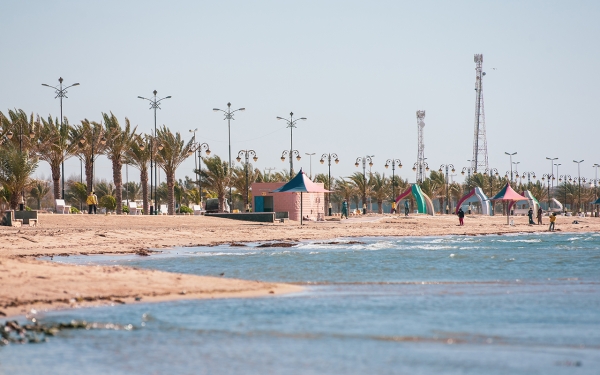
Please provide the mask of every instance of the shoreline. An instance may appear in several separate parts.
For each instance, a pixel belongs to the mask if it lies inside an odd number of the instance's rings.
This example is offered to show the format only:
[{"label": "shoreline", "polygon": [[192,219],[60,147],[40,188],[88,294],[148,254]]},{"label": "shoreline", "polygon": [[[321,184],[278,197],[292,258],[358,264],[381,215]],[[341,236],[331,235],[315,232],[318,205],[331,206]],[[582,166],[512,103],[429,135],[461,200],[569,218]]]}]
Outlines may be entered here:
[{"label": "shoreline", "polygon": [[[295,222],[264,224],[200,216],[157,216],[41,215],[38,227],[0,227],[0,320],[26,314],[32,310],[48,310],[128,303],[161,302],[175,300],[204,298],[249,298],[297,292],[305,289],[297,285],[180,274],[115,266],[93,266],[71,265],[35,259],[41,257],[80,255],[149,255],[154,250],[159,251],[178,247],[215,246],[235,243],[280,242],[297,243],[301,241],[364,237],[421,237],[425,236],[526,234],[547,232],[547,225],[527,225],[527,217],[514,217],[515,226],[506,226],[506,217],[467,215],[464,226],[458,226],[455,215],[430,216],[414,215],[410,216],[372,215],[362,218],[328,222],[309,222],[302,226]],[[600,233],[600,218],[558,218],[557,229],[559,233]],[[571,224],[576,219],[580,224]]]}]

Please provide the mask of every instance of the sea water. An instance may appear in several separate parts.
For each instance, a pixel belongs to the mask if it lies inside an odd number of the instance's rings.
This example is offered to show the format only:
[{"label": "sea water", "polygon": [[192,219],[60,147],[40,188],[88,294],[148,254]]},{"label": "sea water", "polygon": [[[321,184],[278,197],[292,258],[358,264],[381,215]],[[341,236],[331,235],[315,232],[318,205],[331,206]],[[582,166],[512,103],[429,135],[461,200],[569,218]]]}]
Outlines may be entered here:
[{"label": "sea water", "polygon": [[0,374],[62,373],[69,374],[564,374],[600,374],[600,235],[592,233],[574,234],[543,234],[514,235],[360,238],[319,241],[303,241],[290,248],[259,248],[256,243],[243,247],[222,246],[173,249],[150,257],[128,256],[83,256],[53,259],[55,261],[83,264],[122,265],[184,273],[295,283],[305,286],[303,292],[283,296],[243,299],[195,300],[89,308],[45,313],[42,322],[64,322],[74,319],[100,323],[133,324],[132,331],[105,329],[63,331],[45,343],[0,347]]}]

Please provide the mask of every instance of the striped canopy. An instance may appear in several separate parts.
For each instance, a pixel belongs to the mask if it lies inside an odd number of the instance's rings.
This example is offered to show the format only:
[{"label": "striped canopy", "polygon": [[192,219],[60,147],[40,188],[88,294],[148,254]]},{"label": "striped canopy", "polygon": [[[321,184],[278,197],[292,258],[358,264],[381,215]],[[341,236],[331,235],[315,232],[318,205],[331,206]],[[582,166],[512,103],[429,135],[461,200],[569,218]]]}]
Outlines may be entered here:
[{"label": "striped canopy", "polygon": [[510,183],[507,183],[504,188],[493,197],[489,200],[493,200],[514,201],[527,200],[527,198],[521,195],[516,192],[511,188]]}]

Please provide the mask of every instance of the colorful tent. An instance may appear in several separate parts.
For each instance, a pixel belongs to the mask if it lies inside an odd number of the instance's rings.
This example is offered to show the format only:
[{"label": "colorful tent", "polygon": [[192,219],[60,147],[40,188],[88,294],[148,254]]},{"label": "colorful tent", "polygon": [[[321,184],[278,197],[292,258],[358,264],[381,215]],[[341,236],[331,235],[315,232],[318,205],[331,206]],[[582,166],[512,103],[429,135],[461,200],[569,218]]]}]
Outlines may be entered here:
[{"label": "colorful tent", "polygon": [[297,175],[286,184],[272,191],[274,193],[281,193],[300,192],[301,195],[300,200],[301,205],[300,210],[301,226],[303,221],[302,208],[302,194],[306,192],[311,193],[325,193],[330,191],[318,185],[310,180],[300,168],[300,170]]},{"label": "colorful tent", "polygon": [[[504,188],[493,197],[489,200],[495,201],[497,200],[509,202],[513,202],[523,200],[527,200],[527,198],[521,195],[516,192],[511,188],[510,183],[507,183]],[[507,204],[507,224],[509,224],[510,212]]]},{"label": "colorful tent", "polygon": [[461,198],[456,206],[455,213],[457,215],[459,210],[463,203],[473,196],[477,197],[481,205],[482,213],[484,215],[491,215],[492,209],[491,211],[491,206],[490,201],[484,193],[480,187],[474,187],[473,189]]}]

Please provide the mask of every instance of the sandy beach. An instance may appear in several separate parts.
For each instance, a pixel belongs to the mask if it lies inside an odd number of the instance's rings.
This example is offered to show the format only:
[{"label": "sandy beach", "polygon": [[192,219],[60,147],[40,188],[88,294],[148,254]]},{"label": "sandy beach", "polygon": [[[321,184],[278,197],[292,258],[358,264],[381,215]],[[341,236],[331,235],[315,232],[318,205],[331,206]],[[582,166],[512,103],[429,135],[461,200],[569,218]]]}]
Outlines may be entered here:
[{"label": "sandy beach", "polygon": [[[238,242],[266,242],[270,241],[293,242],[304,240],[332,239],[340,237],[474,235],[547,232],[546,217],[542,226],[528,226],[526,217],[514,217],[514,226],[506,226],[506,218],[501,216],[492,217],[467,215],[464,226],[457,226],[458,219],[453,215],[431,217],[423,215],[414,216],[370,215],[341,221],[307,222],[302,227],[296,222],[263,224],[200,216],[167,216],[41,215],[39,225],[35,227],[0,227],[0,317],[25,314],[40,310],[172,300],[176,299],[246,297],[277,295],[301,290],[300,286],[214,277],[187,275],[122,267],[68,265],[57,262],[62,257],[71,255],[124,254],[152,255],[152,251],[161,251],[176,247],[200,246]],[[600,230],[600,218],[558,217],[557,232],[595,232]],[[51,261],[36,260],[42,256],[53,256]]]}]

